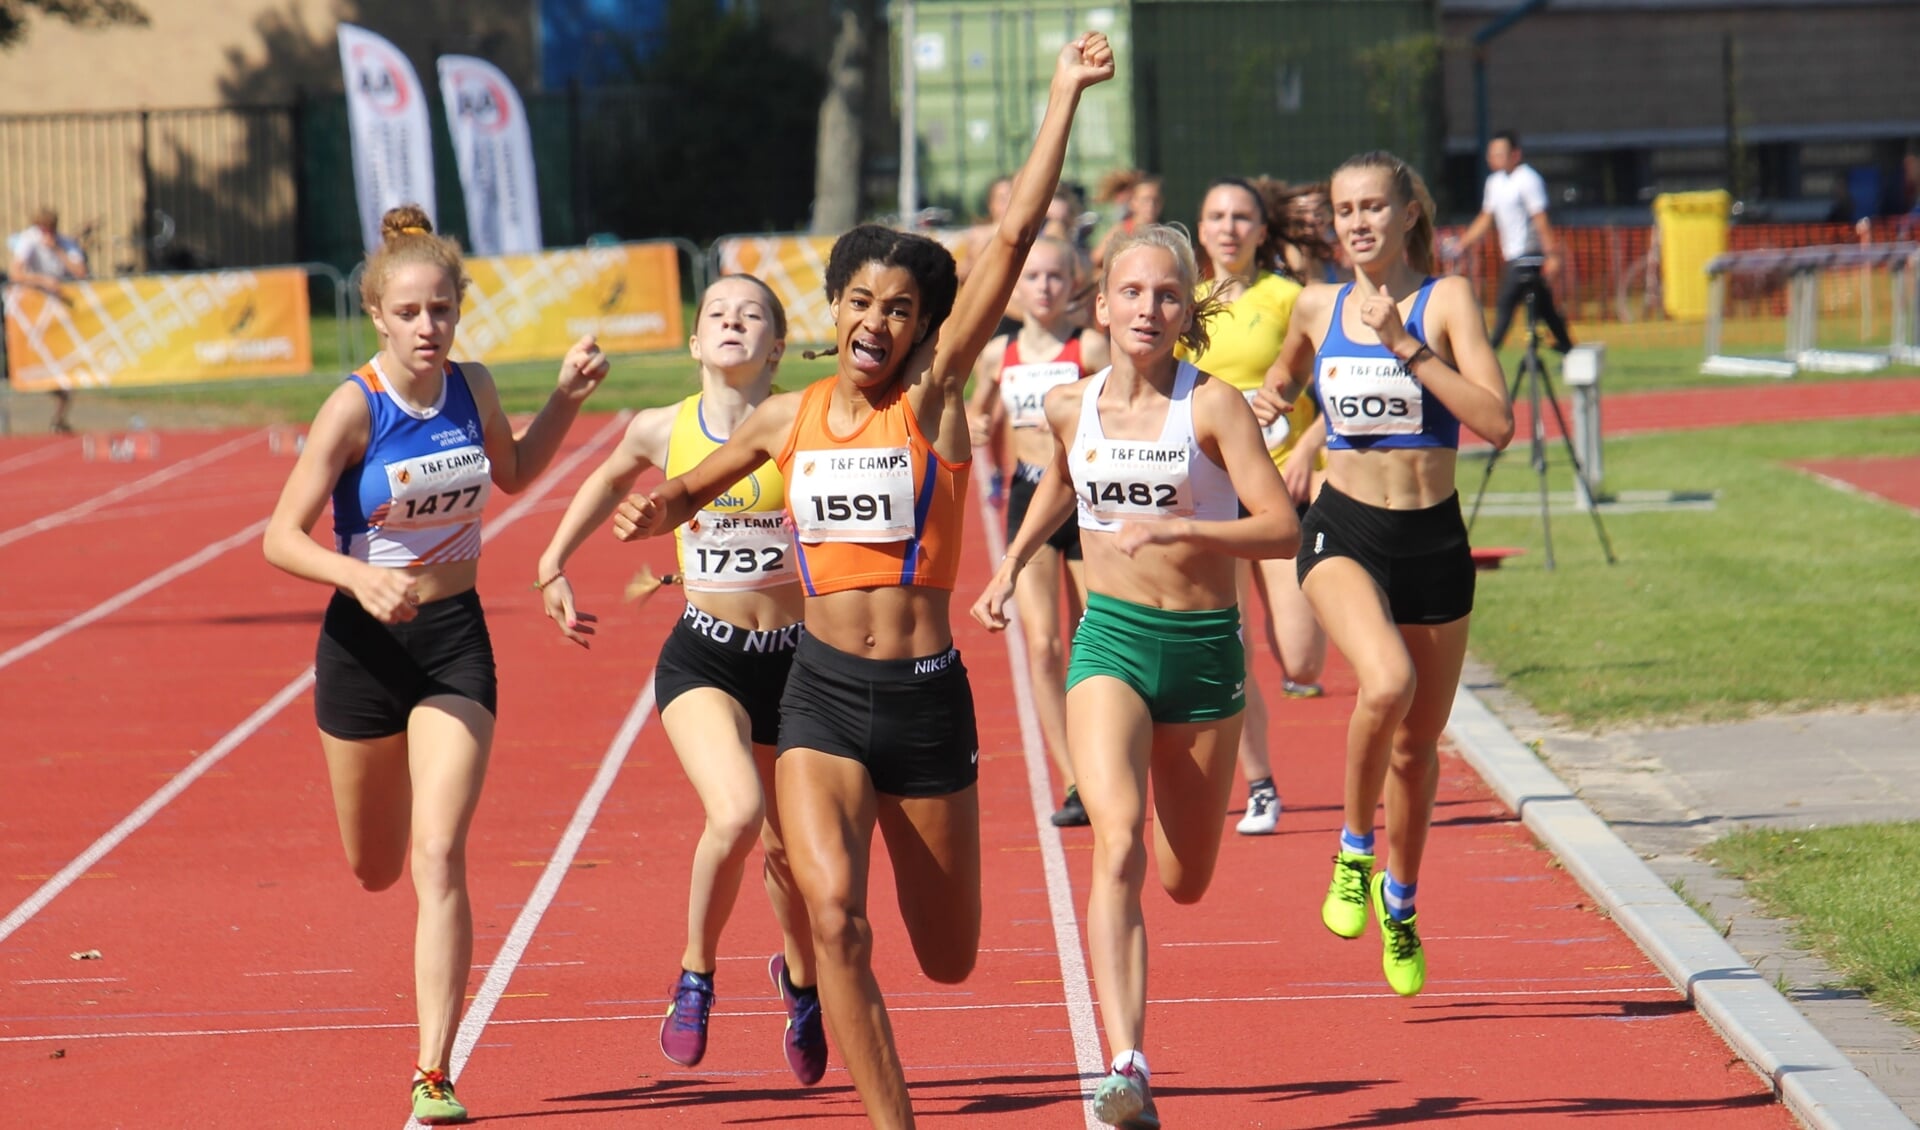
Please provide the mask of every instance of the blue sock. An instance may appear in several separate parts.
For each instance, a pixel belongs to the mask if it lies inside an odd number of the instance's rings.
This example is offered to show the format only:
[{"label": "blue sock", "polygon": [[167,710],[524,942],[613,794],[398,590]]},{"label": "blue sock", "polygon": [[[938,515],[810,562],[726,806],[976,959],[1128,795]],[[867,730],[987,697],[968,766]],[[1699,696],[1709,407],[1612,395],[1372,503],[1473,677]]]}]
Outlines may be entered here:
[{"label": "blue sock", "polygon": [[1370,830],[1363,836],[1357,834],[1343,826],[1340,842],[1340,850],[1352,854],[1371,855],[1375,854],[1375,833]]},{"label": "blue sock", "polygon": [[1389,873],[1382,887],[1384,902],[1389,916],[1397,921],[1405,921],[1416,915],[1415,896],[1418,884],[1402,884]]}]

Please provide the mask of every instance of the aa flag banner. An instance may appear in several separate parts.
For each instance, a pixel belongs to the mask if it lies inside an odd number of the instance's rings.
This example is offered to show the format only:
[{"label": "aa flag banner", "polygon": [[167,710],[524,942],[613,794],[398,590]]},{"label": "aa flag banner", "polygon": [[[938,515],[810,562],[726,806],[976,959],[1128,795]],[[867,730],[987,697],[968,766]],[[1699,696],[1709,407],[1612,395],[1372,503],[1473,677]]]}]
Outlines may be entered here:
[{"label": "aa flag banner", "polygon": [[475,57],[451,55],[438,58],[437,67],[465,202],[469,250],[476,255],[530,254],[542,250],[542,241],[531,135],[523,103],[508,77],[490,62]]},{"label": "aa flag banner", "polygon": [[370,251],[381,244],[380,219],[386,210],[407,202],[420,205],[437,226],[430,128],[425,91],[408,59],[384,37],[344,22],[339,26],[338,39],[346,89],[355,188],[365,247]]}]

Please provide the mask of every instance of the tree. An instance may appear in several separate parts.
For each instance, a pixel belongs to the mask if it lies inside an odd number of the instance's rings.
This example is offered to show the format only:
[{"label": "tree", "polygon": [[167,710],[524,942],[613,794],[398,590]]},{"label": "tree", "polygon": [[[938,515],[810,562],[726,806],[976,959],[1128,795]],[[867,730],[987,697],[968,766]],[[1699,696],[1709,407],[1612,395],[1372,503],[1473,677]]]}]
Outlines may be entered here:
[{"label": "tree", "polygon": [[811,226],[815,233],[837,233],[857,224],[862,208],[863,127],[867,111],[869,55],[876,16],[874,0],[835,0],[833,6],[834,38],[825,94],[820,105],[815,171],[815,189]]},{"label": "tree", "polygon": [[145,11],[129,0],[0,0],[0,50],[5,50],[25,40],[29,13],[36,10],[46,18],[55,18],[84,28],[95,28],[113,25],[147,26],[151,21]]}]

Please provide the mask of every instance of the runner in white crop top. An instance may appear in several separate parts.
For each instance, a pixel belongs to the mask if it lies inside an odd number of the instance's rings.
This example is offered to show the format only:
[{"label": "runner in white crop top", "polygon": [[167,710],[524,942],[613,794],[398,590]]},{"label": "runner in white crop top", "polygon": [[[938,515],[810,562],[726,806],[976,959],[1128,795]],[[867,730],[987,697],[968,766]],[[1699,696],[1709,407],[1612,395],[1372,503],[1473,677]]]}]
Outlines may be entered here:
[{"label": "runner in white crop top", "polygon": [[1290,557],[1298,545],[1298,520],[1248,403],[1239,391],[1173,357],[1177,338],[1196,351],[1205,349],[1205,332],[1194,324],[1194,256],[1183,232],[1151,224],[1113,241],[1097,302],[1098,317],[1111,331],[1113,364],[1092,378],[1053,390],[1045,401],[1054,454],[1032,500],[1030,515],[972,614],[992,630],[1007,625],[1003,610],[1025,562],[1053,526],[1077,505],[1090,597],[1075,637],[1067,679],[1067,744],[1094,833],[1087,931],[1113,1067],[1093,1095],[1095,1116],[1112,1125],[1156,1125],[1144,1051],[1147,950],[1139,896],[1146,877],[1146,782],[1153,779],[1158,878],[1177,903],[1196,902],[1212,882],[1245,703],[1246,661],[1239,633],[1236,558]]},{"label": "runner in white crop top", "polygon": [[1108,438],[1100,421],[1099,402],[1113,368],[1094,374],[1081,397],[1077,427],[1068,452],[1068,468],[1072,476],[1080,528],[1114,534],[1124,522],[1182,518],[1224,522],[1236,518],[1239,500],[1227,471],[1202,451],[1194,428],[1193,395],[1200,373],[1191,363],[1179,361],[1163,427],[1155,441]]}]

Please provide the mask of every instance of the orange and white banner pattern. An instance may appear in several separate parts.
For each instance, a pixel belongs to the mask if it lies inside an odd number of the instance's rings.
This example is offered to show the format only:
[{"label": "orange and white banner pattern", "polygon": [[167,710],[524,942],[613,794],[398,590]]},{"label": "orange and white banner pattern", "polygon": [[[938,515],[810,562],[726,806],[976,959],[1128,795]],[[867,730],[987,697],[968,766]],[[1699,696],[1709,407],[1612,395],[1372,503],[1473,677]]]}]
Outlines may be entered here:
[{"label": "orange and white banner pattern", "polygon": [[836,236],[772,235],[726,237],[716,244],[719,274],[751,274],[766,283],[786,309],[789,343],[821,344],[834,342],[833,323],[825,292],[826,263]]},{"label": "orange and white banner pattern", "polygon": [[606,353],[644,352],[685,347],[685,334],[678,252],[674,243],[655,242],[545,252],[537,254],[470,259],[464,264],[470,279],[454,352],[455,359],[487,363],[560,358],[582,335],[593,334]]},{"label": "orange and white banner pattern", "polygon": [[63,284],[56,293],[18,284],[6,287],[4,304],[8,376],[14,388],[26,391],[193,382],[233,378],[306,374],[312,367],[307,273],[299,269],[267,270],[125,277]]}]

